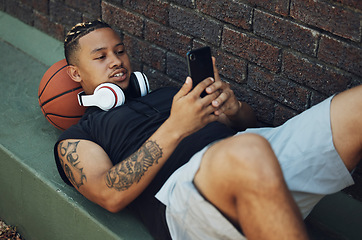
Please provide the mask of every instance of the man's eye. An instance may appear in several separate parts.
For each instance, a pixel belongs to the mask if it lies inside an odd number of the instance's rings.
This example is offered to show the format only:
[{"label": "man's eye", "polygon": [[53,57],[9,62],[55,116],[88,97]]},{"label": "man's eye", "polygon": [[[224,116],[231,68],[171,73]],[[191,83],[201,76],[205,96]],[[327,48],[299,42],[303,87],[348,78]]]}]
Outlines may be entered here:
[{"label": "man's eye", "polygon": [[94,58],[97,60],[101,60],[105,58],[105,56],[104,55]]},{"label": "man's eye", "polygon": [[118,55],[121,55],[125,52],[122,50],[118,51],[117,52]]}]

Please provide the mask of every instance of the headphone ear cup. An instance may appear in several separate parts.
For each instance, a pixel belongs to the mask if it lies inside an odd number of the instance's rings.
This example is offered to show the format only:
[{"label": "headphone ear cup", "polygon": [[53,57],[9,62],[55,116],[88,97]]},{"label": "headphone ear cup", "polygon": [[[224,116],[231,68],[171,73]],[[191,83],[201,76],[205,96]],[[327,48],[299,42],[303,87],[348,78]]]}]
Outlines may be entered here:
[{"label": "headphone ear cup", "polygon": [[78,96],[78,100],[80,105],[83,106],[96,106],[100,108],[105,111],[106,111],[124,104],[125,100],[125,95],[121,88],[117,85],[112,83],[104,83],[97,86],[97,87],[94,91],[93,95],[84,95],[84,93],[79,93]]},{"label": "headphone ear cup", "polygon": [[133,72],[130,77],[130,90],[132,97],[141,97],[146,95],[150,92],[148,79],[146,75],[144,73],[138,72]]}]

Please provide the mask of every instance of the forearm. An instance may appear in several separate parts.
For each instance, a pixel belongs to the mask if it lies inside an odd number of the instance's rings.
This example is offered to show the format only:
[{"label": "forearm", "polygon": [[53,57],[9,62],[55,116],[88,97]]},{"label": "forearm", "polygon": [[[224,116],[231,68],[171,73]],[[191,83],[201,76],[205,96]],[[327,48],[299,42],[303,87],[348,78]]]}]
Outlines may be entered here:
[{"label": "forearm", "polygon": [[114,211],[118,211],[127,205],[137,197],[148,185],[153,179],[163,165],[183,138],[183,135],[174,131],[175,128],[171,126],[167,120],[136,152],[107,171],[104,175],[105,191],[110,195],[106,198],[110,198],[114,200]]}]

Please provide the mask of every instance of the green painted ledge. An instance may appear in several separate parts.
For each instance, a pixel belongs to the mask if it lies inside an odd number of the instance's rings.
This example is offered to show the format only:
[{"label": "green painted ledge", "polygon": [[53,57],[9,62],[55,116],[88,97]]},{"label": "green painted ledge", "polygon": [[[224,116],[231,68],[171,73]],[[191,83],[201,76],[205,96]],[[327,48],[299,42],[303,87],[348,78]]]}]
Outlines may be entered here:
[{"label": "green painted ledge", "polygon": [[50,66],[56,62],[64,58],[63,44],[59,41],[34,28],[29,26],[25,24],[19,20],[5,13],[0,11],[0,39],[11,44],[12,45],[28,54],[47,66]]}]

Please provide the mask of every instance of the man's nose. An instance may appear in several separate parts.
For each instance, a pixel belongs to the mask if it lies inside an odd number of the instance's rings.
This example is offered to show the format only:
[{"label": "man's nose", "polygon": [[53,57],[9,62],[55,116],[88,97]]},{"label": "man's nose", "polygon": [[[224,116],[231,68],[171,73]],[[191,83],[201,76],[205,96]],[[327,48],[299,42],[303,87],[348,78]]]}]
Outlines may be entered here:
[{"label": "man's nose", "polygon": [[118,67],[122,65],[122,61],[118,55],[116,54],[112,54],[109,65],[109,69],[110,68]]}]

